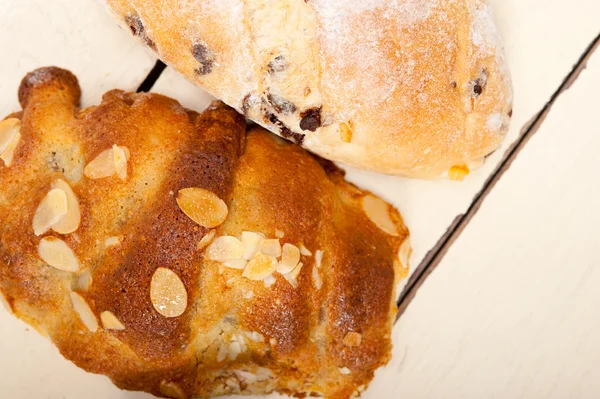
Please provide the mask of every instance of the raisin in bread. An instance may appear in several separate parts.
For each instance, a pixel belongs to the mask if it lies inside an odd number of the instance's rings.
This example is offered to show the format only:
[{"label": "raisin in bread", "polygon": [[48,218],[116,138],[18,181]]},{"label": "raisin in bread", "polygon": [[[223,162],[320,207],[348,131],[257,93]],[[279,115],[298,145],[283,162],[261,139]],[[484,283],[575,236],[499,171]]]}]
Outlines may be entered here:
[{"label": "raisin in bread", "polygon": [[460,179],[499,146],[507,132],[511,111],[512,93],[508,70],[488,0],[190,0],[183,2],[164,0],[106,0],[115,16],[161,58],[193,82],[268,129],[325,158],[384,173],[426,178],[449,174]]}]

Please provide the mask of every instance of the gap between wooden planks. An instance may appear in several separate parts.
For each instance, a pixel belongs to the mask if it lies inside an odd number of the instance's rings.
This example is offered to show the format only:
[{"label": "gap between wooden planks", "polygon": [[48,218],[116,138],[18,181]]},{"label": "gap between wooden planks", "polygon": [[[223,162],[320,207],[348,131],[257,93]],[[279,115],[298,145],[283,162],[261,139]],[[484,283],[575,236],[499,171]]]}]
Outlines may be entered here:
[{"label": "gap between wooden planks", "polygon": [[136,91],[137,93],[144,92],[149,92],[160,77],[166,68],[166,64],[164,64],[161,60],[157,60],[152,68],[146,77],[139,86]]},{"label": "gap between wooden planks", "polygon": [[595,37],[559,87],[540,111],[521,129],[521,133],[514,143],[509,147],[501,161],[488,178],[482,188],[474,198],[466,212],[456,217],[454,221],[447,231],[438,241],[415,270],[400,296],[397,303],[398,309],[396,321],[400,318],[415,296],[420,287],[441,261],[450,248],[477,212],[486,198],[531,138],[538,130],[551,110],[553,105],[563,92],[569,89],[585,68],[590,57],[600,45],[600,34]]},{"label": "gap between wooden planks", "polygon": [[[397,303],[398,309],[396,320],[402,315],[411,302],[420,287],[441,261],[450,248],[477,212],[486,198],[526,145],[532,136],[537,132],[556,101],[564,91],[568,90],[577,79],[586,66],[587,62],[596,49],[600,46],[600,34],[595,37],[558,88],[552,95],[550,99],[538,113],[521,129],[521,133],[514,143],[509,147],[501,161],[484,184],[482,188],[473,199],[466,212],[456,217],[453,223],[416,268],[400,296]],[[158,59],[152,69],[138,88],[136,92],[149,92],[160,77],[167,66]]]}]

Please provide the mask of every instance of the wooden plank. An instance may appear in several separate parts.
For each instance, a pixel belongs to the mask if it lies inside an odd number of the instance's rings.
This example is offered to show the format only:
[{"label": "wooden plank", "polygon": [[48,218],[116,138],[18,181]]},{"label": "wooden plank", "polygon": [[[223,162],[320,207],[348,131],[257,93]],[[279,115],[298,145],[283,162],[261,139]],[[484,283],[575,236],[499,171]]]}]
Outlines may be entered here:
[{"label": "wooden plank", "polygon": [[209,105],[215,98],[205,91],[194,86],[181,75],[168,66],[154,85],[151,91],[175,98],[186,108],[200,112],[209,106]]},{"label": "wooden plank", "polygon": [[397,324],[395,332],[395,366],[380,375],[376,385],[387,392],[392,389],[397,397],[416,398],[596,398],[600,396],[600,316],[597,310],[600,303],[600,272],[598,257],[600,214],[600,181],[597,175],[600,168],[600,125],[598,121],[598,94],[600,90],[600,52],[596,52],[571,88],[562,94],[539,129],[492,192],[438,267],[429,278]]},{"label": "wooden plank", "polygon": [[0,88],[0,115],[5,115],[20,109],[17,98],[17,92],[20,81],[27,72],[40,67],[53,65],[71,70],[78,77],[82,90],[82,106],[88,106],[98,103],[103,93],[114,88],[135,91],[153,65],[156,57],[142,45],[131,38],[131,34],[120,28],[99,2],[75,0],[1,0],[0,5],[0,47],[2,54]]}]

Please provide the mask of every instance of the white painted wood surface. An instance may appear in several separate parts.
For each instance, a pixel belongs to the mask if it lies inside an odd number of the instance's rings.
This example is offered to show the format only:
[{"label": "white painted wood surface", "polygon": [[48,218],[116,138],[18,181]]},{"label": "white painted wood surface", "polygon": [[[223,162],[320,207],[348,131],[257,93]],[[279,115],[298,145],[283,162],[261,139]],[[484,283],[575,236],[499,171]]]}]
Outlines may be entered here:
[{"label": "white painted wood surface", "polygon": [[600,125],[598,117],[600,102],[600,52],[596,52],[577,82],[560,97],[547,119],[488,197],[480,210],[418,293],[397,325],[395,332],[396,351],[395,372],[381,374],[376,384],[379,388],[394,380],[392,388],[399,398],[600,398],[600,259],[597,252],[600,246],[600,180],[597,175],[600,170]]},{"label": "white painted wood surface", "polygon": [[78,77],[82,90],[82,105],[87,106],[99,103],[104,92],[114,88],[134,90],[138,87],[154,64],[156,58],[151,52],[132,39],[130,33],[119,28],[101,4],[90,0],[0,0],[0,49],[2,53],[0,65],[0,113],[4,115],[20,109],[17,98],[17,90],[20,82],[26,73],[42,66],[57,66],[71,70]]},{"label": "white painted wood surface", "polygon": [[[554,304],[552,296],[559,293],[554,274],[538,273],[542,266],[508,274],[516,263],[504,242],[507,238],[517,242],[522,258],[534,261],[539,251],[546,252],[560,243],[575,250],[581,242],[569,238],[578,236],[566,230],[559,241],[515,234],[536,226],[538,220],[527,219],[532,210],[513,198],[512,206],[499,221],[508,220],[506,215],[516,215],[518,225],[497,225],[497,238],[486,237],[484,229],[470,238],[466,233],[451,253],[460,260],[449,256],[423,288],[394,331],[396,346],[391,364],[380,372],[365,397],[374,399],[431,397],[448,398],[479,397],[565,397],[570,395],[541,395],[550,385],[543,377],[561,380],[548,369],[540,375],[536,366],[545,362],[562,371],[568,380],[561,388],[563,393],[583,380],[542,350],[556,353],[567,366],[579,362],[591,371],[597,351],[589,350],[594,341],[593,328],[599,324],[592,313],[578,313],[576,331],[564,330],[550,337],[561,338],[553,348],[550,341],[541,346],[530,349],[553,323],[568,321],[567,314],[560,320],[548,312],[537,314],[530,288],[547,282],[549,288],[542,292]],[[114,23],[100,5],[90,0],[0,0],[0,49],[4,55],[0,67],[0,115],[18,109],[16,91],[21,78],[26,72],[40,66],[55,65],[71,69],[79,78],[84,93],[83,106],[99,102],[102,92],[114,88],[135,90],[153,64],[154,57]],[[505,148],[516,138],[522,126],[541,109],[588,44],[598,32],[600,3],[596,0],[493,0],[506,46],[515,86],[514,120]],[[91,398],[150,398],[145,394],[118,391],[105,377],[87,374],[63,359],[49,342],[0,309],[0,388],[6,398]],[[348,178],[398,205],[411,229],[414,250],[413,265],[417,264],[445,231],[455,217],[464,211],[502,155],[502,149],[480,170],[463,183],[444,181],[429,182],[403,179],[349,169]],[[153,90],[179,99],[185,107],[202,110],[211,98],[168,69]],[[572,169],[576,158],[567,158],[566,162],[552,167],[578,173],[582,183],[596,178],[594,169]],[[570,297],[572,307],[583,309],[599,297],[589,288],[584,295]],[[576,189],[561,202],[566,215],[578,206],[584,191]],[[586,265],[571,252],[569,262],[553,270],[561,276]],[[550,182],[548,167],[535,168],[531,165],[531,182],[541,181]],[[524,189],[523,182],[509,175],[502,182],[508,186],[507,192]],[[534,191],[521,191],[522,197],[541,205],[548,199]],[[556,153],[564,147],[563,141],[544,142],[542,150]],[[502,264],[490,261],[490,254],[505,256]],[[570,339],[579,341],[576,352],[564,342]],[[587,162],[592,162],[594,155],[590,144]],[[548,212],[539,217],[547,224]],[[514,316],[517,321],[502,328]],[[588,391],[600,395],[600,388],[592,389]],[[587,382],[596,374],[588,371]],[[460,303],[460,307],[451,307],[449,303]],[[589,92],[587,102],[595,100]],[[554,220],[556,227],[565,221]],[[579,111],[575,104],[569,112]],[[530,304],[521,309],[520,302]]]}]

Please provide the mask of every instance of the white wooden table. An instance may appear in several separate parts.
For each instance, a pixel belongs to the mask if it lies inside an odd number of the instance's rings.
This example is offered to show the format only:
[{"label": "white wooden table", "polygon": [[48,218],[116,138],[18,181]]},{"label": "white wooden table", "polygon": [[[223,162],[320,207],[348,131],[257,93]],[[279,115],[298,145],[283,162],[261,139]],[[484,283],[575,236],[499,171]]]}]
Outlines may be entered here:
[{"label": "white wooden table", "polygon": [[[421,279],[394,330],[394,354],[389,366],[379,371],[364,398],[600,398],[600,264],[595,249],[600,246],[600,156],[600,51],[590,53],[588,68],[572,80],[570,89],[557,93],[561,84],[600,31],[600,2],[596,0],[494,0],[498,22],[504,38],[515,87],[515,105],[512,129],[502,150],[495,153],[483,168],[463,182],[409,180],[348,169],[348,178],[393,202],[401,211],[412,232],[413,253],[412,266],[431,264],[429,278]],[[29,71],[48,64],[71,69],[78,77],[83,90],[83,107],[98,103],[103,92],[113,88],[135,90],[155,63],[155,57],[116,25],[100,3],[89,0],[0,0],[0,116],[19,109],[16,94],[20,79]],[[86,373],[62,358],[48,341],[0,308],[0,397],[13,399],[150,398],[148,394],[119,391],[104,377]],[[168,68],[152,89],[175,98],[187,107],[202,110],[211,98]],[[545,115],[511,155],[512,163],[505,161],[511,144],[518,141],[525,127],[553,99]],[[459,223],[441,240],[455,220]],[[425,257],[432,248],[436,256]]]}]

